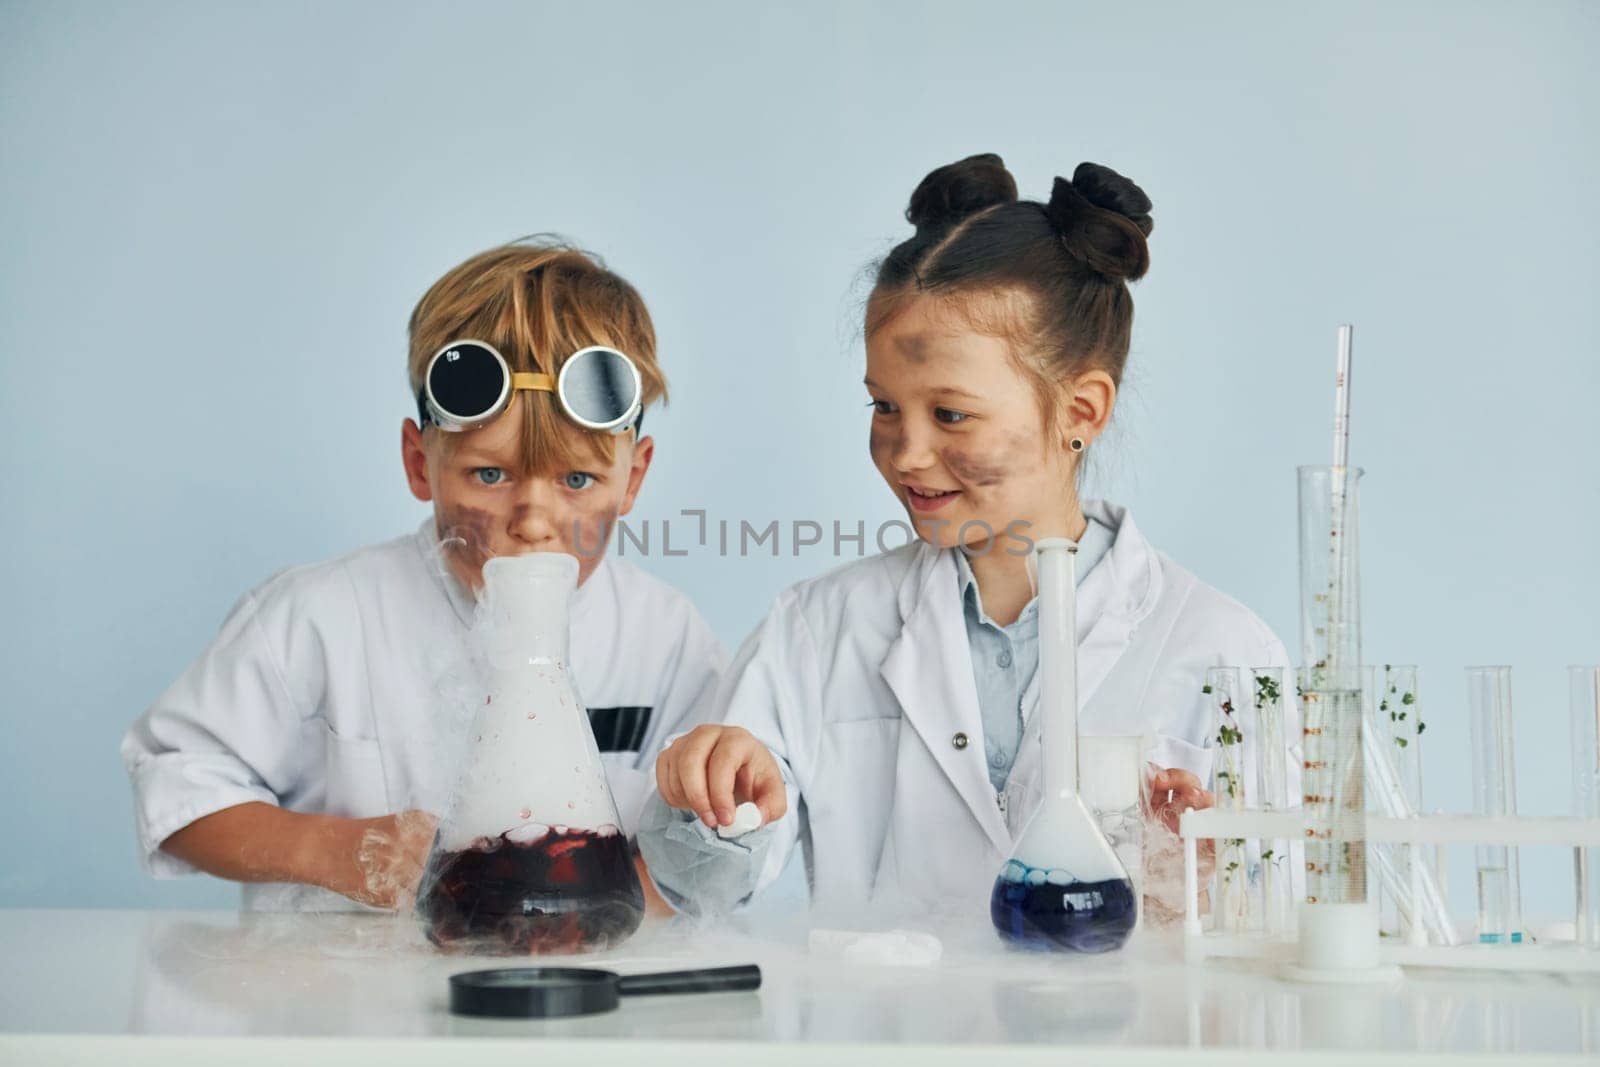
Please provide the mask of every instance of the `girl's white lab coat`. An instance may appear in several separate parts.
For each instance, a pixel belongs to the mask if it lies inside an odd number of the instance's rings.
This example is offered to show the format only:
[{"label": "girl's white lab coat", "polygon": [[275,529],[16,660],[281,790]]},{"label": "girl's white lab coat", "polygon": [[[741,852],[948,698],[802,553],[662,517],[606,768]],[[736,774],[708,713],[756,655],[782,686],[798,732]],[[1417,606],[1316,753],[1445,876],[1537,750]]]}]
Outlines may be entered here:
[{"label": "girl's white lab coat", "polygon": [[[814,903],[919,900],[942,908],[988,892],[1009,848],[1040,800],[1041,782],[1037,676],[1023,699],[1025,733],[1001,803],[987,776],[983,730],[953,556],[920,542],[824,574],[785,591],[737,656],[720,696],[722,721],[747,728],[778,755],[791,786],[790,814],[771,828],[775,836],[756,888],[776,878],[797,838],[808,836]],[[1288,667],[1284,646],[1253,613],[1200,581],[1150,546],[1122,508],[1091,500],[1085,510],[1117,532],[1112,548],[1078,589],[1080,729],[1086,734],[1154,734],[1146,759],[1208,778],[1210,718],[1202,692],[1206,667],[1220,665]]]},{"label": "girl's white lab coat", "polygon": [[[482,690],[473,685],[465,646],[475,601],[444,573],[430,519],[418,532],[335,560],[289,569],[242,597],[211,646],[128,731],[121,748],[134,788],[136,822],[144,864],[160,877],[192,870],[158,848],[165,838],[202,816],[245,802],[262,801],[297,811],[356,817],[378,816],[415,807],[440,812],[452,783],[454,745]],[[572,667],[580,695],[591,710],[617,708],[643,730],[602,756],[625,829],[631,832],[652,785],[654,757],[664,739],[690,726],[705,712],[726,664],[720,644],[686,596],[628,563],[608,557],[573,595],[571,622]],[[246,908],[351,907],[342,897],[305,887],[246,885]]]}]

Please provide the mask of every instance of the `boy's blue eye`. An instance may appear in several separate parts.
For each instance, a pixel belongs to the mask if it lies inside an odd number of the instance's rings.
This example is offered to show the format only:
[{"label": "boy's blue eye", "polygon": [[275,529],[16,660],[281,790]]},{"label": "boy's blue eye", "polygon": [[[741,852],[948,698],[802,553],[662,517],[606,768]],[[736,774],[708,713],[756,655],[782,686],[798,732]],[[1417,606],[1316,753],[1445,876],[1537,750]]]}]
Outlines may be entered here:
[{"label": "boy's blue eye", "polygon": [[587,472],[575,471],[566,474],[563,479],[565,487],[574,491],[585,489],[596,480],[594,475]]},{"label": "boy's blue eye", "polygon": [[936,419],[947,424],[952,424],[961,422],[970,417],[963,413],[944,408],[936,408],[935,413]]},{"label": "boy's blue eye", "polygon": [[494,467],[481,467],[473,469],[472,473],[483,485],[490,486],[499,484],[505,479],[505,473],[503,469]]},{"label": "boy's blue eye", "polygon": [[895,406],[892,402],[873,399],[869,402],[869,406],[873,407],[876,414],[885,415],[893,414],[896,410]]}]

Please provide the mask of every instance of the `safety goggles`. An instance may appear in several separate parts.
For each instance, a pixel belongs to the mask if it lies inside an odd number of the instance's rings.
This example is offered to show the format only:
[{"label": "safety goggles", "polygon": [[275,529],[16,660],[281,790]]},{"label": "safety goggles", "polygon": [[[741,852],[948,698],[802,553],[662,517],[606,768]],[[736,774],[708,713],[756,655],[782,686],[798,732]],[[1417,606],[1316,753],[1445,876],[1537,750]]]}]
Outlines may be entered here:
[{"label": "safety goggles", "polygon": [[492,345],[464,338],[443,346],[429,361],[418,396],[419,423],[450,431],[469,431],[496,419],[506,408],[517,390],[554,392],[566,417],[585,429],[619,434],[642,426],[642,379],[634,362],[622,352],[603,346],[589,346],[567,358],[557,375],[512,371],[505,359]]}]

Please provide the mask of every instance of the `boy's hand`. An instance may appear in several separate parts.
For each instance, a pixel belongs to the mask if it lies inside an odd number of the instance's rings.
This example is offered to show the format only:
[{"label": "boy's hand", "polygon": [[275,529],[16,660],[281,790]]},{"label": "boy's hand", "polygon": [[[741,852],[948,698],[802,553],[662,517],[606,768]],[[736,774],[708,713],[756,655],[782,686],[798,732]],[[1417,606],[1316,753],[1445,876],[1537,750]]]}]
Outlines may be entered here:
[{"label": "boy's hand", "polygon": [[409,907],[416,895],[438,820],[428,812],[412,811],[366,819],[293,812],[265,802],[250,801],[203,816],[165,839],[162,850],[201,870],[223,878],[250,883],[295,883],[325,887],[364,904],[385,908]]},{"label": "boy's hand", "polygon": [[732,825],[736,804],[750,802],[760,807],[764,825],[780,819],[787,811],[786,789],[776,759],[762,743],[741,727],[704,724],[670,744],[658,757],[656,767],[658,788],[664,800],[673,807],[694,812],[711,828]]},{"label": "boy's hand", "polygon": [[347,854],[349,861],[327,887],[361,903],[381,908],[403,910],[409,908],[414,902],[438,823],[437,817],[427,812],[411,810],[381,817],[349,821],[353,847]]}]

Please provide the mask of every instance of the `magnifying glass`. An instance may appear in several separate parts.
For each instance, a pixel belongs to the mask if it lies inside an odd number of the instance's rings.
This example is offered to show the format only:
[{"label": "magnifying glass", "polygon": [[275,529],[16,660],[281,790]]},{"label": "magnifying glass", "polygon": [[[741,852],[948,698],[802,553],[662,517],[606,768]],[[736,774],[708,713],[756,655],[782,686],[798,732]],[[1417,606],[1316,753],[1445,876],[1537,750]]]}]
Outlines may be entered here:
[{"label": "magnifying glass", "polygon": [[754,964],[729,967],[625,976],[604,970],[584,968],[507,968],[466,972],[450,976],[450,1010],[453,1014],[505,1018],[547,1018],[601,1013],[616,1009],[622,996],[748,991],[761,988],[761,970]]}]

